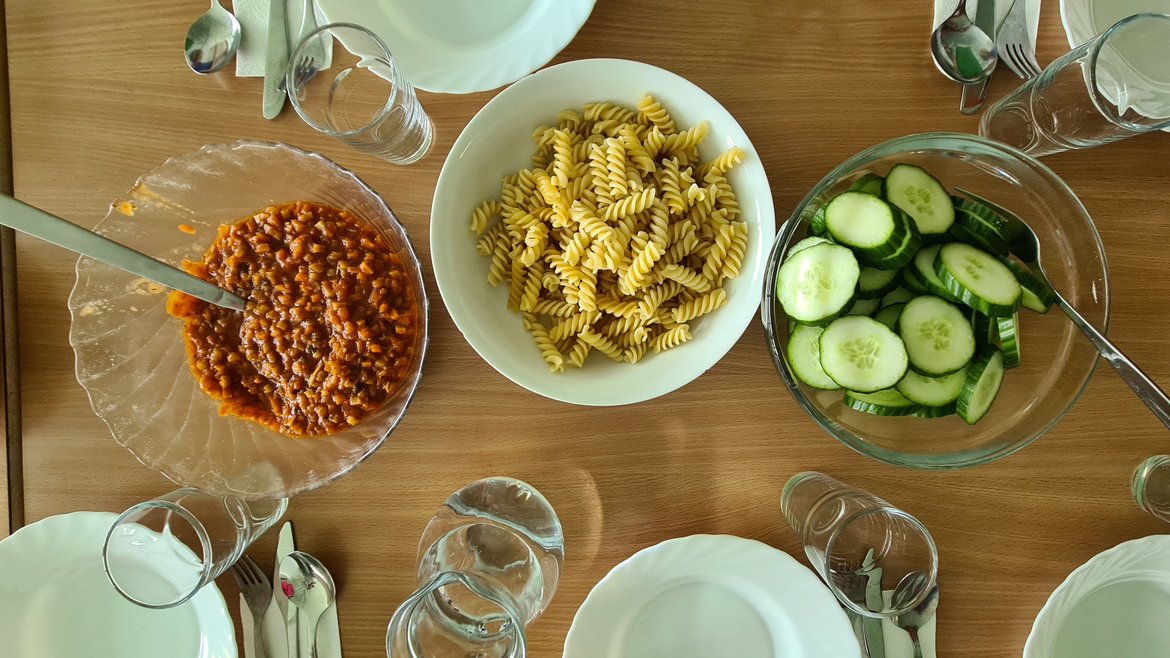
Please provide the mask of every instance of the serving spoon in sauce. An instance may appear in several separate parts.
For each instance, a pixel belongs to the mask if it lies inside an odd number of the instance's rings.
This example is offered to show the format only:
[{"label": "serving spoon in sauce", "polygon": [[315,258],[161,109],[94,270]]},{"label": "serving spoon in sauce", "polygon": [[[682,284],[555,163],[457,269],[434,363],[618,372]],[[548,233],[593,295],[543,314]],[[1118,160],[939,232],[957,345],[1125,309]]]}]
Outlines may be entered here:
[{"label": "serving spoon in sauce", "polygon": [[245,301],[240,297],[177,268],[159,261],[133,249],[6,195],[0,195],[0,224],[139,276],[221,307],[239,311],[245,311]]}]

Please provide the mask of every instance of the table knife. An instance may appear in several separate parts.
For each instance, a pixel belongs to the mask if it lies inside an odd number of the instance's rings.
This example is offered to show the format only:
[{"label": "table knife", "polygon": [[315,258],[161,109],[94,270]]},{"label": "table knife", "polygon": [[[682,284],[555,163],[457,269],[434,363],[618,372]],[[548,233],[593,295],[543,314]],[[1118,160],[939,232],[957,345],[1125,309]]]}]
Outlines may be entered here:
[{"label": "table knife", "polygon": [[[980,109],[986,98],[990,85],[992,73],[980,81],[963,85],[960,107],[962,113],[968,115],[973,114]],[[994,40],[995,36],[996,18],[995,0],[980,0],[976,13],[974,24]]]},{"label": "table knife", "polygon": [[289,521],[284,523],[279,533],[273,578],[274,588],[274,598],[278,606],[285,628],[287,644],[287,658],[296,658],[299,654],[297,614],[296,608],[290,605],[286,597],[278,591],[281,586],[279,570],[280,563],[287,555],[295,550],[295,544],[291,522]]},{"label": "table knife", "polygon": [[[862,567],[867,579],[865,590],[866,605],[870,610],[877,611],[883,610],[885,606],[881,587],[882,577],[882,567],[873,567],[874,557],[874,551],[872,547],[867,553]],[[861,620],[861,626],[867,652],[869,658],[886,658],[884,631],[881,619],[865,616]]]},{"label": "table knife", "polygon": [[273,119],[279,114],[285,103],[286,95],[283,84],[289,53],[286,0],[270,0],[263,94],[263,116],[267,119]]}]

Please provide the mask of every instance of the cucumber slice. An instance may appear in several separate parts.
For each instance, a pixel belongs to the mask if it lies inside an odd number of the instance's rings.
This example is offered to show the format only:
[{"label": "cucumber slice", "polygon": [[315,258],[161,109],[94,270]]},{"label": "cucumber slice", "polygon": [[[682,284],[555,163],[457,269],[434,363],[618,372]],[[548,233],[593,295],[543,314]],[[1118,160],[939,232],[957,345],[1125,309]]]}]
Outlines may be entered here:
[{"label": "cucumber slice", "polygon": [[955,239],[1005,257],[1009,250],[1008,224],[996,212],[980,202],[956,196],[952,198],[955,210],[955,222],[950,232]]},{"label": "cucumber slice", "polygon": [[[930,292],[925,286],[920,275],[918,274],[917,269],[912,262],[901,270],[902,274],[902,285],[908,290],[916,294],[927,294]],[[922,249],[918,252],[921,253]]]},{"label": "cucumber slice", "polygon": [[856,250],[868,260],[879,259],[894,255],[902,248],[906,235],[906,223],[899,220],[897,211],[879,197],[867,193],[847,191],[832,198],[825,208],[826,226],[829,234],[835,242],[848,246]]},{"label": "cucumber slice", "polygon": [[992,317],[1003,317],[1012,315],[1020,304],[1021,287],[1012,271],[998,259],[984,251],[962,243],[947,243],[940,248],[934,263],[935,272],[942,283],[951,294],[972,308]]},{"label": "cucumber slice", "polygon": [[880,307],[880,299],[855,299],[853,304],[844,315],[851,316],[861,315],[864,316],[872,316]]},{"label": "cucumber slice", "polygon": [[902,211],[894,208],[894,212],[899,223],[904,227],[905,236],[901,244],[888,256],[875,257],[871,254],[864,256],[864,261],[875,268],[895,270],[903,267],[912,260],[922,244],[922,237],[912,219]]},{"label": "cucumber slice", "polygon": [[978,348],[995,341],[996,337],[996,330],[991,318],[978,311],[972,309],[970,313],[972,327],[976,342]]},{"label": "cucumber slice", "polygon": [[795,328],[790,335],[786,350],[789,365],[796,377],[806,384],[817,389],[833,390],[839,388],[835,381],[826,374],[820,364],[820,358],[819,337],[824,330],[822,327],[794,324]]},{"label": "cucumber slice", "polygon": [[1039,313],[1046,313],[1056,301],[1056,294],[1049,284],[1040,277],[1036,276],[1030,269],[1013,261],[1004,259],[1004,263],[1014,274],[1021,287],[1021,305]]},{"label": "cucumber slice", "polygon": [[912,299],[918,295],[904,288],[898,287],[889,293],[882,298],[882,305],[883,307],[898,303],[905,303]]},{"label": "cucumber slice", "polygon": [[908,367],[908,356],[903,342],[891,329],[871,318],[860,316],[850,316],[836,319],[828,325],[820,337],[820,354],[822,369],[838,384],[853,391],[872,392],[893,387],[904,375]]},{"label": "cucumber slice", "polygon": [[916,277],[915,281],[921,285],[926,293],[932,294],[957,303],[959,299],[952,295],[936,274],[934,266],[934,262],[942,245],[937,244],[923,247],[916,255],[912,264]]},{"label": "cucumber slice", "polygon": [[1003,353],[995,346],[987,346],[980,351],[967,370],[967,377],[962,391],[956,401],[956,412],[967,424],[975,424],[985,416],[999,391],[1005,371]]},{"label": "cucumber slice", "polygon": [[848,407],[861,412],[881,416],[901,416],[912,415],[918,411],[919,405],[909,400],[892,388],[871,393],[847,391],[844,396],[844,403]]},{"label": "cucumber slice", "polygon": [[896,386],[896,390],[908,399],[918,404],[929,407],[941,407],[952,404],[957,399],[963,388],[966,378],[966,366],[956,372],[939,377],[930,377],[910,370]]},{"label": "cucumber slice", "polygon": [[1018,326],[1018,313],[1008,317],[996,318],[995,324],[998,341],[1004,357],[1004,369],[1011,369],[1020,366],[1020,350]]},{"label": "cucumber slice", "polygon": [[825,224],[825,207],[822,206],[815,211],[810,219],[809,228],[809,234],[813,236],[822,236],[826,234],[827,230]]},{"label": "cucumber slice", "polygon": [[786,256],[785,260],[800,251],[809,247],[819,244],[830,243],[831,241],[825,238],[817,236],[809,236],[797,242],[790,247]]},{"label": "cucumber slice", "polygon": [[873,317],[878,321],[893,329],[894,329],[904,307],[905,303],[898,302],[881,308]]},{"label": "cucumber slice", "polygon": [[910,366],[918,372],[931,376],[941,376],[961,370],[971,359],[975,351],[975,339],[971,325],[965,313],[957,306],[941,298],[931,295],[917,297],[906,304],[899,318],[897,328],[908,354]]},{"label": "cucumber slice", "polygon": [[828,243],[816,245],[803,249],[786,260],[781,266],[777,276],[777,296],[785,312],[796,321],[807,324],[817,324],[826,323],[846,311],[852,301],[860,271],[860,267],[852,251],[845,247]]},{"label": "cucumber slice", "polygon": [[884,195],[889,202],[908,214],[914,221],[923,236],[945,234],[955,220],[955,208],[950,196],[937,179],[918,166],[906,164],[897,164],[892,167],[885,178]]},{"label": "cucumber slice", "polygon": [[878,196],[882,195],[884,180],[882,176],[872,173],[866,173],[850,186],[849,190],[862,192]]},{"label": "cucumber slice", "polygon": [[880,298],[898,287],[899,270],[883,270],[867,267],[862,267],[860,272],[856,297],[864,299]]},{"label": "cucumber slice", "polygon": [[952,403],[938,407],[932,407],[922,406],[913,414],[915,417],[932,419],[954,415],[956,411],[956,405]]}]

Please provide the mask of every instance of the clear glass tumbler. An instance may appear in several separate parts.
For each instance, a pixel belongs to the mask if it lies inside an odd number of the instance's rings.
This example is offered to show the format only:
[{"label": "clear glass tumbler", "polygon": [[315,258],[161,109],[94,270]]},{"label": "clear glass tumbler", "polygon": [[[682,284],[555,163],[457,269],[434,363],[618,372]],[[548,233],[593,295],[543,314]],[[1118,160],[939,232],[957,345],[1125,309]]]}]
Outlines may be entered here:
[{"label": "clear glass tumbler", "polygon": [[[376,155],[394,164],[410,164],[424,157],[433,143],[433,124],[419,102],[414,89],[402,74],[385,43],[369,30],[355,24],[339,23],[323,26],[305,36],[291,53],[286,74],[286,85],[294,110],[311,127],[356,149]],[[322,40],[332,51],[331,69],[321,70]]]},{"label": "clear glass tumbler", "polygon": [[277,522],[287,509],[289,499],[251,500],[210,495],[193,488],[183,488],[155,499],[133,505],[116,519],[107,536],[103,550],[104,570],[117,591],[133,603],[150,608],[168,608],[184,603],[238,560],[249,545]]},{"label": "clear glass tumbler", "polygon": [[427,525],[420,542],[418,576],[420,586],[394,613],[387,632],[387,654],[392,658],[417,658],[478,657],[519,658],[526,655],[525,630],[549,604],[557,587],[564,556],[564,541],[560,521],[550,504],[538,491],[522,481],[504,477],[493,477],[473,482],[451,495]]},{"label": "clear glass tumbler", "polygon": [[786,484],[780,498],[784,516],[800,538],[810,562],[842,604],[855,613],[869,617],[893,618],[914,608],[928,596],[936,584],[938,565],[937,549],[929,532],[918,520],[874,495],[850,487],[822,473],[804,472],[793,476]]},{"label": "clear glass tumbler", "polygon": [[1037,77],[1027,82],[990,108],[981,119],[979,134],[1016,147],[1036,157],[1067,150],[1087,148],[1117,141],[1134,135],[1170,127],[1170,14],[1142,13],[1123,19],[1101,34],[1054,61]]},{"label": "clear glass tumbler", "polygon": [[1170,522],[1170,455],[1157,455],[1147,459],[1138,466],[1134,473],[1132,481],[1132,491],[1136,504],[1144,511],[1159,519]]}]

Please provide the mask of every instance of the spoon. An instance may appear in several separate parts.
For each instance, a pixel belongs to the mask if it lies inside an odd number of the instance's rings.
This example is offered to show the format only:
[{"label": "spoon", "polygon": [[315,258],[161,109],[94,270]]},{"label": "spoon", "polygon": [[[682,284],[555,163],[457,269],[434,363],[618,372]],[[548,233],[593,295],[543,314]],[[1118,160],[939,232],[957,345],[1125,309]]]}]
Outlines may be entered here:
[{"label": "spoon", "polygon": [[241,27],[234,15],[220,5],[219,0],[211,0],[211,7],[193,22],[187,33],[184,46],[184,53],[187,64],[195,73],[202,74],[214,73],[224,68],[235,54],[241,40]]},{"label": "spoon", "polygon": [[277,590],[278,596],[283,596],[302,615],[305,622],[301,628],[307,628],[307,640],[301,645],[309,647],[309,655],[313,658],[317,656],[316,640],[317,626],[323,613],[335,602],[336,588],[331,576],[323,564],[311,555],[298,551],[293,551],[283,558],[279,565],[279,585]]},{"label": "spoon", "polygon": [[[920,630],[934,615],[938,605],[939,591],[937,583],[930,587],[923,599],[913,608],[893,618],[893,622],[908,633],[913,643],[914,658],[922,658],[923,654],[918,634]],[[921,571],[914,571],[907,574],[896,586],[891,599],[891,606],[896,609],[909,605],[929,583],[926,574]]]},{"label": "spoon", "polygon": [[975,83],[991,75],[998,61],[998,54],[993,39],[971,21],[965,10],[965,0],[959,0],[955,12],[935,29],[931,37],[931,51],[934,63],[943,75],[956,82],[963,84]]}]

